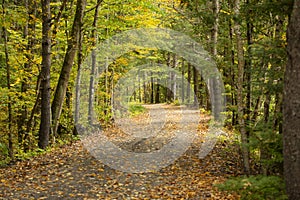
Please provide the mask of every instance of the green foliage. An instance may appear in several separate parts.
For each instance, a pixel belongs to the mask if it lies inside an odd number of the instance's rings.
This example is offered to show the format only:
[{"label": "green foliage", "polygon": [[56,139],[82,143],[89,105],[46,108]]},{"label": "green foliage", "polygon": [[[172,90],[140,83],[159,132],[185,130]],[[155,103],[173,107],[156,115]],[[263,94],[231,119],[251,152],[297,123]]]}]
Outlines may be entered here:
[{"label": "green foliage", "polygon": [[5,164],[8,163],[9,159],[8,160],[9,151],[7,146],[6,145],[6,144],[0,142],[0,166]]},{"label": "green foliage", "polygon": [[18,160],[27,160],[35,156],[43,154],[50,151],[52,150],[49,148],[48,148],[45,150],[38,148],[36,148],[30,151],[26,152],[25,152],[20,148],[18,148],[16,153],[15,155],[15,159]]},{"label": "green foliage", "polygon": [[146,110],[146,108],[140,104],[134,103],[130,103],[129,106],[129,110],[130,116],[136,116],[145,112]]},{"label": "green foliage", "polygon": [[260,121],[252,132],[249,145],[250,147],[253,151],[258,150],[264,151],[267,155],[267,157],[265,158],[257,158],[260,160],[261,164],[264,168],[268,169],[268,173],[273,174],[278,173],[282,174],[283,172],[283,155],[282,153],[283,149],[282,134],[280,134],[276,131],[273,130],[272,123],[265,123],[261,121]]},{"label": "green foliage", "polygon": [[283,200],[287,199],[287,197],[285,193],[285,187],[283,179],[277,176],[266,176],[258,175],[260,176],[241,177],[237,177],[229,179],[225,182],[226,183],[216,185],[220,190],[224,190],[238,193],[241,197],[242,200],[272,200],[274,199],[279,200]]},{"label": "green foliage", "polygon": [[95,108],[97,116],[98,119],[101,125],[101,126],[106,127],[110,126],[112,122],[112,117],[111,106],[107,106],[103,104],[104,105],[98,106]]},{"label": "green foliage", "polygon": [[177,106],[181,105],[180,101],[177,99],[176,99],[171,103],[176,106]]}]

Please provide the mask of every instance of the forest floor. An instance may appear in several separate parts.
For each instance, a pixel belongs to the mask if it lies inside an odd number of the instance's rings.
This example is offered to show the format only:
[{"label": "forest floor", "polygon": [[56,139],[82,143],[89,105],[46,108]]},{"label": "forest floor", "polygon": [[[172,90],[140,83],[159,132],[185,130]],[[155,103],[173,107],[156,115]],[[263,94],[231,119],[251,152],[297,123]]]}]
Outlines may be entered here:
[{"label": "forest floor", "polygon": [[[77,141],[71,144],[62,146],[48,153],[34,157],[29,160],[18,162],[12,165],[0,168],[0,199],[130,199],[190,199],[194,200],[207,199],[240,199],[237,195],[219,191],[214,185],[223,182],[229,177],[242,174],[238,147],[227,138],[220,140],[205,158],[199,160],[198,151],[208,126],[208,116],[200,113],[200,119],[196,128],[197,136],[186,152],[182,155],[172,164],[157,171],[138,173],[129,173],[116,170],[91,156],[85,142]],[[130,121],[122,119],[116,120],[116,126],[108,128],[105,133],[114,143],[127,151],[139,153],[146,153],[160,148],[171,140],[172,134],[167,134],[177,132],[180,106],[159,105],[163,107],[165,115],[155,111],[159,107],[151,105],[147,105],[148,112],[129,119],[136,126],[126,126]],[[144,127],[144,134],[151,133],[146,130],[156,128],[149,126],[151,119],[154,126],[159,126],[158,137],[150,137],[146,140],[127,138],[123,132],[134,131],[139,127]],[[189,112],[193,115],[199,116],[198,112]]]}]

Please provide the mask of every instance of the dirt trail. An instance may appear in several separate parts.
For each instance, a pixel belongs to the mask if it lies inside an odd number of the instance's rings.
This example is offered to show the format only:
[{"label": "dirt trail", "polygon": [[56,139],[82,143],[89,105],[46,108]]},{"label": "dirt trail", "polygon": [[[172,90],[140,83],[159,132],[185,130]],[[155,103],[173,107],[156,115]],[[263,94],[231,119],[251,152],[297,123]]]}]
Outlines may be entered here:
[{"label": "dirt trail", "polygon": [[[203,159],[198,158],[197,153],[201,144],[201,136],[205,133],[207,126],[207,116],[201,115],[200,123],[195,126],[188,127],[192,129],[196,128],[198,136],[183,155],[172,164],[156,172],[132,174],[115,170],[107,166],[100,161],[92,157],[84,147],[80,141],[62,147],[50,153],[33,158],[31,160],[19,162],[11,166],[5,167],[0,169],[0,199],[129,199],[193,199],[197,200],[202,199],[238,199],[237,196],[224,193],[217,190],[213,185],[222,182],[229,176],[239,174],[240,170],[236,149],[231,145],[226,142],[218,143],[212,152]],[[150,115],[154,116],[153,124],[146,128],[142,135],[138,135],[144,137],[148,134],[154,132],[146,131],[153,126],[158,126],[157,131],[158,135],[145,138],[133,139],[132,135],[127,135],[119,129],[126,129],[126,120],[121,123],[123,127],[117,126],[104,133],[113,142],[125,150],[138,153],[143,151],[143,153],[159,149],[170,141],[179,127],[178,121],[182,120],[182,115],[200,116],[198,112],[191,110],[187,110],[182,113],[180,107],[172,106],[164,106],[164,112],[159,105],[155,106],[145,106],[149,109],[149,113],[130,119],[135,121],[135,126],[127,126],[128,129],[137,129],[139,122],[141,127],[145,127],[150,124]],[[165,122],[160,121],[166,118]],[[181,123],[185,123],[185,118]],[[165,111],[165,117],[162,116]]]}]

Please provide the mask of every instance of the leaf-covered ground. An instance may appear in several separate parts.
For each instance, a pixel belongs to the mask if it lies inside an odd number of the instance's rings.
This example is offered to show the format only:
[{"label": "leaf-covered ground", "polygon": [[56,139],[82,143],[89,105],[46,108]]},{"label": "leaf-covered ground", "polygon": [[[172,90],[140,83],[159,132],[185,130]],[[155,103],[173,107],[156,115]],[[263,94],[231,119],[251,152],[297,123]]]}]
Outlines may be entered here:
[{"label": "leaf-covered ground", "polygon": [[[20,162],[0,169],[0,199],[193,199],[197,200],[202,199],[239,199],[236,195],[218,191],[214,185],[222,182],[230,176],[239,175],[241,172],[239,160],[238,148],[233,144],[225,139],[217,143],[213,151],[208,154],[204,159],[198,159],[198,153],[201,142],[201,137],[205,132],[207,128],[207,120],[201,120],[197,128],[199,136],[182,156],[172,164],[156,172],[131,174],[115,170],[105,165],[100,161],[92,157],[79,140],[70,145],[66,145],[50,153],[33,158],[29,160]],[[119,129],[115,127],[110,129],[106,134],[112,136],[112,140],[118,138]],[[169,120],[163,128],[166,133],[171,129],[176,130],[176,126],[172,126],[175,121]],[[147,115],[143,115],[133,119],[141,123],[145,122]],[[131,145],[131,149],[136,142],[129,142],[125,143],[122,139],[124,149]],[[168,112],[172,112],[179,108],[168,106]],[[154,143],[168,140],[153,140]],[[119,138],[125,138],[121,134]],[[203,119],[208,116],[202,115]],[[147,152],[148,149],[142,150]]]}]

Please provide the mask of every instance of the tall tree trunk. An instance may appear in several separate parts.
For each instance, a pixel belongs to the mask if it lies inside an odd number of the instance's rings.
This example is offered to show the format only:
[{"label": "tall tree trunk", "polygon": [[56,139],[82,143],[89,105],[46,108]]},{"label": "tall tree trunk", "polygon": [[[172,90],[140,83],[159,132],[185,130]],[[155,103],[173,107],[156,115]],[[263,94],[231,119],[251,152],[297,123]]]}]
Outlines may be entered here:
[{"label": "tall tree trunk", "polygon": [[[250,127],[249,129],[250,123],[251,116],[250,118],[251,110],[251,81],[252,61],[252,42],[253,44],[252,38],[253,26],[251,21],[252,11],[250,10],[247,15],[246,22],[247,32],[246,30],[247,40],[247,57],[245,63],[245,72],[246,92],[246,97],[245,116],[246,121],[245,125],[249,128],[246,129],[246,134],[248,138],[250,134]],[[246,0],[246,4],[248,5],[251,3],[250,0]]]},{"label": "tall tree trunk", "polygon": [[239,128],[241,135],[242,149],[244,168],[244,170],[246,174],[250,174],[249,150],[248,145],[248,138],[245,125],[244,116],[243,88],[244,70],[245,63],[244,58],[243,43],[241,34],[240,29],[240,24],[238,20],[240,16],[240,2],[239,0],[235,0],[234,8],[235,16],[236,19],[234,28],[236,36],[237,49],[238,67],[238,71],[237,92],[237,100],[238,118]]},{"label": "tall tree trunk", "polygon": [[296,0],[294,3],[293,9],[288,28],[287,35],[287,39],[288,45],[287,47],[288,61],[285,74],[284,86],[283,121],[283,141],[284,167],[284,174],[287,194],[289,199],[293,200],[300,199],[300,136],[299,132],[300,128],[300,53],[299,55],[300,49],[300,1]]},{"label": "tall tree trunk", "polygon": [[50,31],[51,21],[50,0],[41,0],[42,8],[42,58],[41,81],[41,120],[39,132],[39,137],[38,146],[43,149],[47,148],[49,141],[49,136],[51,124],[51,110],[50,101],[51,97],[50,91],[51,93],[50,80],[51,57],[51,29]]},{"label": "tall tree trunk", "polygon": [[[232,27],[232,23],[230,19],[229,21],[229,32],[230,42],[230,46],[231,52],[230,50],[231,62],[230,73],[231,79],[230,83],[232,88],[231,95],[231,104],[234,108],[237,104],[236,101],[236,96],[235,91],[236,87],[235,80],[236,82],[235,76],[235,72],[234,68],[235,64],[235,60],[234,43],[234,37],[233,39],[234,32],[234,28]],[[232,126],[235,126],[237,122],[237,112],[234,110],[236,109],[232,109]]]},{"label": "tall tree trunk", "polygon": [[[96,51],[94,48],[92,51],[92,63],[90,79],[89,94],[89,99],[88,116],[88,120],[90,124],[92,124],[94,119],[94,115],[93,110],[94,112],[95,91],[95,85],[96,67]],[[98,38],[97,29],[98,16],[100,4],[103,1],[101,0],[97,0],[97,4],[95,8],[94,18],[92,27],[93,27],[92,35],[93,43],[93,47],[96,48],[97,42],[97,36]]]},{"label": "tall tree trunk", "polygon": [[[26,8],[28,15],[28,19],[26,24],[24,28],[24,40],[25,38],[27,40],[27,44],[26,49],[28,52],[26,55],[26,59],[28,60],[24,65],[24,70],[29,74],[32,70],[33,52],[33,48],[35,44],[35,28],[36,24],[34,18],[36,15],[36,2],[31,0],[24,0],[24,4]],[[29,132],[26,130],[28,129],[26,125],[28,125],[28,117],[29,113],[28,108],[25,103],[21,108],[19,113],[20,117],[18,119],[18,137],[19,145],[23,146],[25,152],[29,151]],[[26,75],[23,79],[21,85],[21,92],[22,94],[20,98],[21,102],[22,100],[24,101],[23,97],[27,96],[27,92],[30,87],[29,83],[31,79],[31,77]]]},{"label": "tall tree trunk", "polygon": [[217,54],[217,49],[218,37],[219,21],[219,11],[220,9],[219,0],[213,0],[213,8],[214,20],[214,24],[212,32],[212,40],[213,44],[212,51],[213,56],[216,56]]},{"label": "tall tree trunk", "polygon": [[[215,120],[219,120],[220,116],[220,103],[221,99],[219,99],[220,89],[220,84],[219,80],[215,77],[208,79],[208,86],[210,95],[211,103],[211,109]],[[214,0],[213,3],[214,22],[214,26],[212,33],[212,39],[213,43],[212,54],[216,59],[217,53],[218,31],[219,29],[219,11],[220,9],[219,0]]]},{"label": "tall tree trunk", "polygon": [[[80,31],[79,40],[78,50],[77,55],[77,71],[76,80],[75,103],[75,113],[74,118],[75,124],[76,126],[79,122],[80,114],[80,98],[81,92],[80,88],[81,82],[81,67],[83,58],[82,51],[82,42],[83,38],[82,35],[82,31]],[[76,127],[74,127],[73,132],[76,136],[77,134]]]},{"label": "tall tree trunk", "polygon": [[[279,134],[282,134],[282,114],[283,88],[279,85],[283,84],[283,79],[280,78],[278,81],[277,85],[278,85],[279,92],[276,93],[275,98],[275,104],[274,113],[273,126],[275,130],[278,130]],[[276,23],[275,35],[275,39],[279,41],[281,40],[282,33],[284,22],[283,18],[282,16],[278,16],[278,23]],[[276,73],[277,73],[281,74],[284,70],[285,67],[281,65],[277,66],[276,67]],[[274,55],[275,57],[277,56],[275,55]]]},{"label": "tall tree trunk", "polygon": [[[9,156],[12,160],[14,156],[13,153],[13,147],[12,128],[12,109],[11,96],[12,95],[8,94],[8,104],[7,102],[8,108],[8,150]],[[10,77],[10,69],[9,60],[8,45],[7,47],[8,40],[7,31],[5,27],[3,25],[2,29],[3,31],[5,55],[6,74],[7,88],[10,93],[11,88],[10,83],[11,82]],[[5,1],[3,0],[2,3],[2,13],[4,17],[6,15],[5,6]]]},{"label": "tall tree trunk", "polygon": [[62,68],[54,96],[51,109],[52,113],[52,132],[54,136],[56,135],[60,117],[64,100],[66,93],[70,75],[76,53],[78,46],[79,37],[82,25],[85,7],[86,5],[86,0],[77,0],[76,11],[74,20],[70,37],[68,41],[68,45],[63,64]]}]

